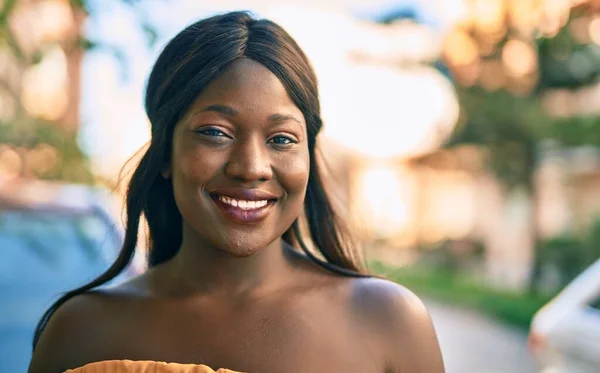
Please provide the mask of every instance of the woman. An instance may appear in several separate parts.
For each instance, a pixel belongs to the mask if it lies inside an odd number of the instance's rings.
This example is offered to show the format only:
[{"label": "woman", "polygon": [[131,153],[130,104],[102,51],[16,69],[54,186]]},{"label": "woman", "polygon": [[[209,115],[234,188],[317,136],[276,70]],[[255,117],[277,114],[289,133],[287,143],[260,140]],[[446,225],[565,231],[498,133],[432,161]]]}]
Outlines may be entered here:
[{"label": "woman", "polygon": [[[77,372],[205,372],[218,367],[253,373],[334,372],[369,372],[438,373],[444,371],[438,344],[428,313],[418,298],[397,284],[367,276],[353,252],[325,194],[315,157],[315,143],[321,124],[316,78],[305,55],[291,37],[279,26],[267,20],[257,20],[242,11],[205,19],[186,28],[167,45],[154,66],[147,85],[146,110],[152,124],[152,140],[129,185],[127,197],[127,230],[122,252],[112,267],[96,281],[66,294],[44,315],[37,329],[29,373],[57,373],[80,367]],[[149,271],[131,281],[110,289],[94,289],[121,273],[131,259],[137,242],[138,227],[142,214],[147,220],[150,234]],[[300,217],[304,214],[310,239],[323,259],[316,258],[306,247],[301,234]]]}]

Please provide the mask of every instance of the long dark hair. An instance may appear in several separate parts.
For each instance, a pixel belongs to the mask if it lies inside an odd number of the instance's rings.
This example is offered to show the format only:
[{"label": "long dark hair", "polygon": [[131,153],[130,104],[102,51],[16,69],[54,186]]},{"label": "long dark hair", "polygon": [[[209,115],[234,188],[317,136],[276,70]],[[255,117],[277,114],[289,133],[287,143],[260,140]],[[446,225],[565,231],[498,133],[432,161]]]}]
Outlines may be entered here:
[{"label": "long dark hair", "polygon": [[325,191],[315,154],[316,137],[322,126],[316,76],[306,56],[291,36],[278,25],[268,20],[253,18],[248,12],[232,12],[202,20],[187,27],[168,43],[158,58],[149,77],[144,106],[151,123],[152,138],[149,146],[134,172],[128,186],[126,200],[127,223],[123,247],[117,259],[107,271],[86,285],[66,293],[47,310],[37,325],[33,343],[34,349],[46,324],[57,308],[73,297],[102,285],[113,279],[123,271],[133,258],[137,243],[139,225],[142,216],[146,219],[149,230],[148,262],[151,268],[176,256],[182,241],[182,218],[175,202],[171,182],[161,176],[161,171],[170,156],[174,126],[205,87],[233,62],[242,58],[249,58],[262,64],[279,78],[293,101],[302,112],[306,120],[310,158],[310,172],[305,200],[305,215],[310,239],[318,255],[309,250],[302,237],[298,218],[284,235],[285,240],[300,247],[312,261],[331,271],[350,276],[366,276],[366,272],[354,247],[347,229],[340,222]]}]

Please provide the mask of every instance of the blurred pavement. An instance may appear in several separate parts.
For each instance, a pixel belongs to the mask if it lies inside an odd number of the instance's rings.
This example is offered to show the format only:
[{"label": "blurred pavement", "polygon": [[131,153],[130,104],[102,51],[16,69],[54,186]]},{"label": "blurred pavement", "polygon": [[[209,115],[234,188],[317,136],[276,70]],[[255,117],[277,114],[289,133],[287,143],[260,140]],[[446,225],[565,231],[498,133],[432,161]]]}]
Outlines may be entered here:
[{"label": "blurred pavement", "polygon": [[447,305],[434,301],[426,299],[425,302],[432,316],[439,338],[446,367],[446,373],[533,373],[537,372],[534,360],[528,352],[526,344],[527,334],[523,331],[503,324],[493,319],[471,310]]}]

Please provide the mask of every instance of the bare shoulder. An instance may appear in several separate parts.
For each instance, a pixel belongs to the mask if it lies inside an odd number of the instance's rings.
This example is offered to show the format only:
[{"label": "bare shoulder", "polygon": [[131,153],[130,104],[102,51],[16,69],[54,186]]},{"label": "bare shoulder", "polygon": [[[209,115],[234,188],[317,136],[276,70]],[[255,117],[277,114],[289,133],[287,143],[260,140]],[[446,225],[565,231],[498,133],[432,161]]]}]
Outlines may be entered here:
[{"label": "bare shoulder", "polygon": [[370,316],[374,321],[383,322],[388,326],[391,321],[397,323],[409,319],[429,318],[428,313],[422,301],[410,290],[394,282],[379,278],[372,277],[370,278],[358,278],[353,280],[352,285],[352,295],[354,303],[364,312],[366,316]]},{"label": "bare shoulder", "polygon": [[39,338],[33,354],[28,373],[46,372],[56,373],[79,366],[91,361],[101,360],[106,351],[107,341],[111,341],[119,324],[120,315],[131,299],[145,296],[148,281],[146,273],[115,287],[93,290],[73,297],[59,307],[50,318]]},{"label": "bare shoulder", "polygon": [[369,330],[376,334],[386,352],[387,358],[386,364],[391,372],[416,373],[443,373],[444,369],[439,345],[430,315],[422,301],[412,292],[406,288],[393,282],[377,278],[360,278],[353,280],[352,288],[352,306],[363,323],[367,323]]},{"label": "bare shoulder", "polygon": [[60,306],[50,318],[43,331],[34,350],[28,373],[46,372],[51,373],[58,373],[75,366],[76,362],[87,355],[87,351],[92,349],[92,345],[99,334],[103,330],[102,326],[106,317],[104,310],[105,308],[106,296],[101,292],[91,292],[76,296]]}]

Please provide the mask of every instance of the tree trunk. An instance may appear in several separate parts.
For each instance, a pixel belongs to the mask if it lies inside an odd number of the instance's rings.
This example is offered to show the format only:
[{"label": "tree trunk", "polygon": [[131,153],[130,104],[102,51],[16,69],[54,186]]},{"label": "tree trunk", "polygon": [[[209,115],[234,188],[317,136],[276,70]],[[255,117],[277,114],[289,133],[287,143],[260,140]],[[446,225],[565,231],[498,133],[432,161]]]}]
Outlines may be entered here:
[{"label": "tree trunk", "polygon": [[539,203],[537,190],[536,173],[538,163],[536,146],[531,143],[528,150],[527,165],[527,182],[526,187],[529,195],[530,205],[530,227],[532,247],[532,264],[527,292],[531,295],[538,294],[542,269],[540,237],[539,220]]}]

